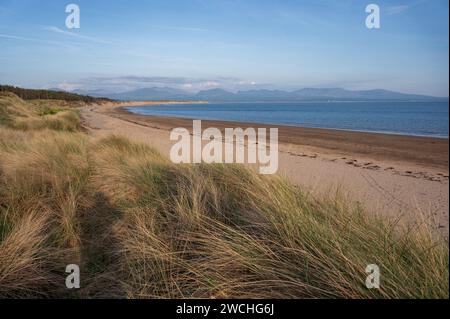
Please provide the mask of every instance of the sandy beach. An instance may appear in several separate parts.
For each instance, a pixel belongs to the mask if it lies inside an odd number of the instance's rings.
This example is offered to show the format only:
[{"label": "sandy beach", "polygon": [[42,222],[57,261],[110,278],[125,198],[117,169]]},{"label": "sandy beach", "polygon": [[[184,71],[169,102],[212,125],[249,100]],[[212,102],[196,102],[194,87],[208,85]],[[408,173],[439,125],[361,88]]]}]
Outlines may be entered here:
[{"label": "sandy beach", "polygon": [[[300,186],[315,196],[339,191],[366,208],[369,212],[391,218],[395,221],[399,219],[415,222],[427,222],[440,233],[448,238],[449,222],[449,198],[448,139],[354,132],[335,130],[278,126],[280,146],[278,173],[285,176],[293,183]],[[122,135],[151,145],[168,157],[173,143],[169,138],[170,130],[176,127],[192,128],[192,120],[172,118],[143,116],[129,113],[120,107],[156,104],[161,102],[128,102],[124,103],[110,103],[82,108],[81,113],[86,127],[93,136],[102,137],[112,134]],[[204,128],[215,127],[222,129],[229,127],[275,127],[270,125],[216,121],[202,121]],[[179,104],[183,102],[163,102]]]}]

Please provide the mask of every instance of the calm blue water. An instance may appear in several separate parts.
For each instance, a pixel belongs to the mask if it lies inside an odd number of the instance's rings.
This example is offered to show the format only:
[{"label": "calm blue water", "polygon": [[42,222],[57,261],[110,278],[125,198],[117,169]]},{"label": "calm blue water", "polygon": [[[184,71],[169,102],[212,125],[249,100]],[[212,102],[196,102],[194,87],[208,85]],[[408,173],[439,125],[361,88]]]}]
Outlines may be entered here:
[{"label": "calm blue water", "polygon": [[431,136],[449,138],[449,102],[300,102],[298,103],[223,103],[168,105],[155,105],[140,107],[127,107],[126,109],[134,113],[145,115],[178,117],[192,119],[236,121],[288,125],[306,127],[312,127],[399,134],[408,135]]}]

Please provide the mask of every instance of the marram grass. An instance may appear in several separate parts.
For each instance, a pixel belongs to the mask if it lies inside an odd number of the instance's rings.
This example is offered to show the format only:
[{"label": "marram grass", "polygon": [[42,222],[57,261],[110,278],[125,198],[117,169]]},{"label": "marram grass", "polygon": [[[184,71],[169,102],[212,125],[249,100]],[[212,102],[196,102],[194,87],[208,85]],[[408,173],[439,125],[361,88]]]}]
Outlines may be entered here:
[{"label": "marram grass", "polygon": [[[6,112],[10,122],[0,127],[0,297],[15,298],[236,298],[448,298],[448,243],[423,225],[403,226],[373,217],[346,197],[334,194],[328,197],[315,198],[278,176],[266,177],[240,165],[174,165],[150,147],[116,136],[97,141],[79,131],[79,126],[42,125],[32,122],[44,120],[37,109],[28,113],[24,101],[23,120],[31,121],[26,128],[14,125],[19,118]],[[65,264],[79,264],[82,271],[81,289],[75,292],[65,289]],[[365,269],[368,264],[378,264],[381,274],[380,289],[368,289],[365,285],[366,276]],[[65,112],[44,116],[56,121],[66,121]]]}]

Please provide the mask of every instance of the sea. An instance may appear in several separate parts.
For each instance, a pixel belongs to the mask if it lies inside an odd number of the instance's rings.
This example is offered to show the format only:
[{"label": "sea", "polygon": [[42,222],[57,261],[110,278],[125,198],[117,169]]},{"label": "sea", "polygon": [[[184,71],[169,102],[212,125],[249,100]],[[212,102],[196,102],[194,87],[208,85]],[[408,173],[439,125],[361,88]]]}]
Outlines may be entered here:
[{"label": "sea", "polygon": [[185,104],[167,104],[132,107],[125,107],[128,111],[142,115],[185,118],[190,119],[232,121],[315,128],[322,128],[355,131],[420,136],[425,136],[443,138],[449,138],[449,102],[387,102],[383,101],[369,102],[341,102],[307,102],[279,103],[273,102],[231,103]]}]

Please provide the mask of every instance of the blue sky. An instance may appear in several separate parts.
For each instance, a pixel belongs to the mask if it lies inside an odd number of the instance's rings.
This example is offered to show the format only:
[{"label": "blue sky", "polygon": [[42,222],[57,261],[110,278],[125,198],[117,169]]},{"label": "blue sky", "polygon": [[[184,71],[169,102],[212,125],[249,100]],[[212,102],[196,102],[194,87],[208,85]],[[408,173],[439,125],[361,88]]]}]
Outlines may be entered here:
[{"label": "blue sky", "polygon": [[[404,92],[445,96],[449,94],[448,0],[367,0],[271,0],[167,0],[163,1],[127,0],[0,0],[0,82],[28,87],[116,91],[155,86],[168,86],[194,91],[219,87],[231,90],[267,88],[292,90],[304,87],[340,87],[350,89],[367,89],[380,88]],[[377,3],[381,9],[381,29],[367,29],[365,7],[371,3]],[[81,10],[81,29],[67,29],[65,6],[70,3],[78,4]]]}]

